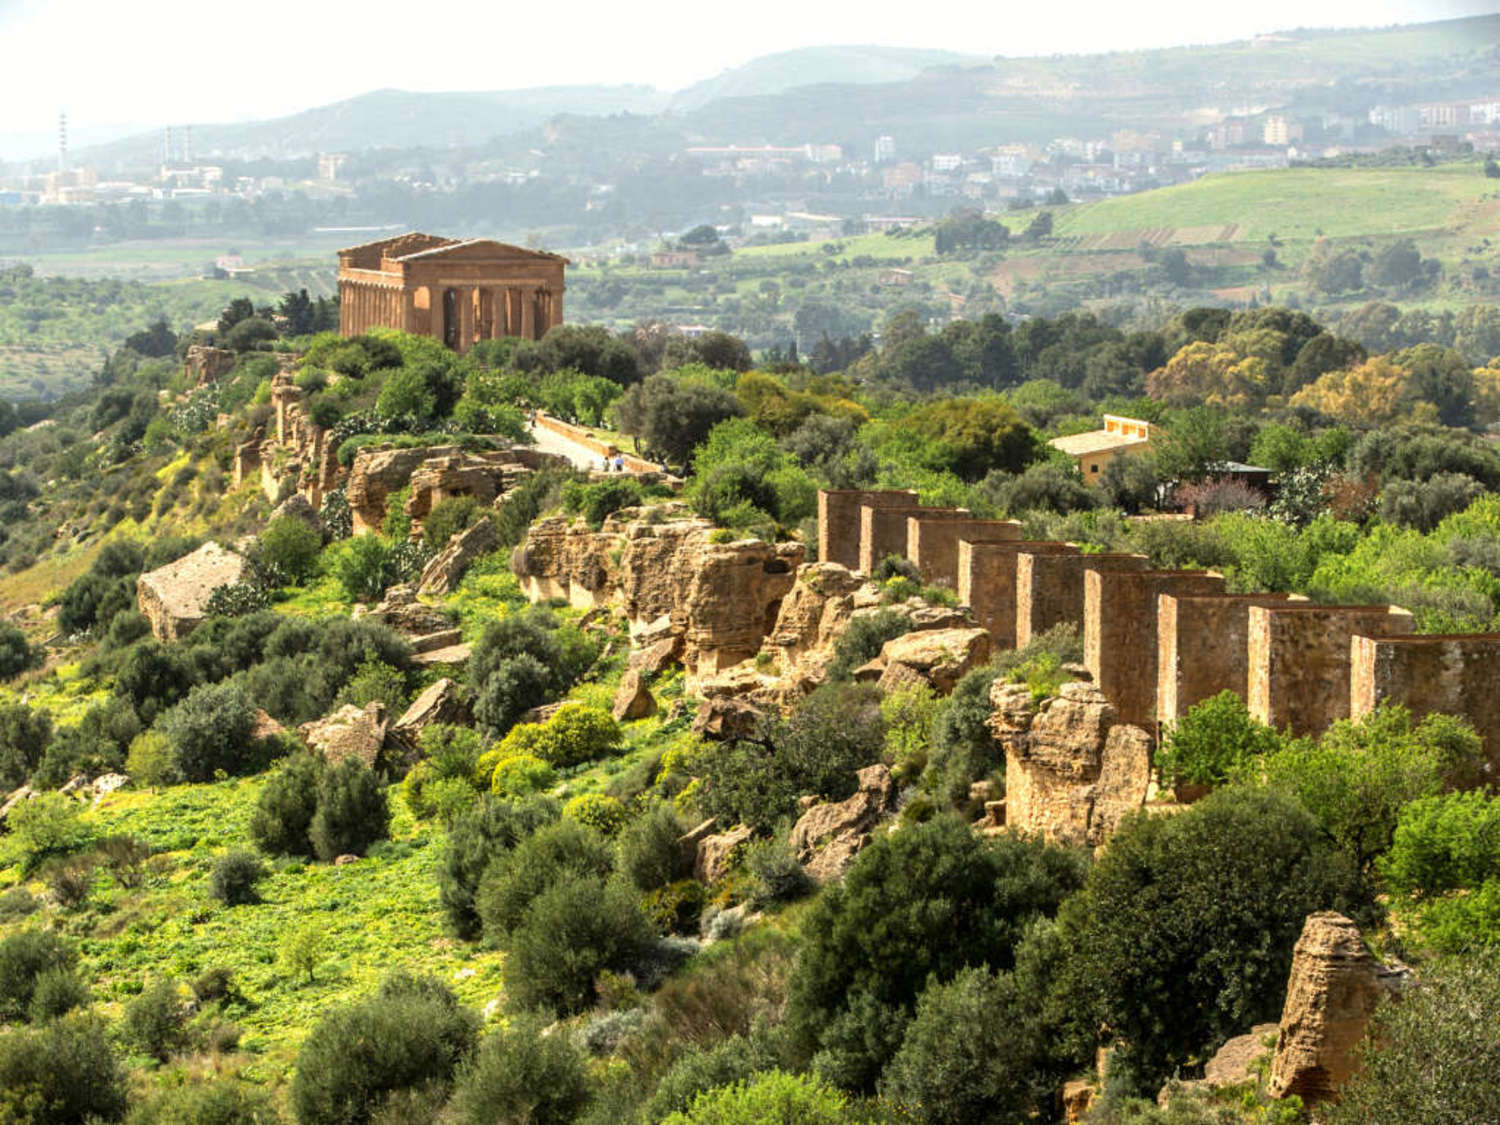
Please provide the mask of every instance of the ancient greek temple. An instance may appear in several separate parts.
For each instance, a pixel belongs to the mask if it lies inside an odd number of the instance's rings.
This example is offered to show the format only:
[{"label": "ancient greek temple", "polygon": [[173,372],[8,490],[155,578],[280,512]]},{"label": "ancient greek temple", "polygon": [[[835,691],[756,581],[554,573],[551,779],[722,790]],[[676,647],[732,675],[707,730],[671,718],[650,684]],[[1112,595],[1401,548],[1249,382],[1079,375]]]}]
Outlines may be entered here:
[{"label": "ancient greek temple", "polygon": [[339,251],[340,331],[352,337],[379,325],[439,339],[455,351],[465,353],[479,340],[508,336],[539,340],[552,326],[562,323],[565,257],[482,239],[459,240],[412,232]]}]

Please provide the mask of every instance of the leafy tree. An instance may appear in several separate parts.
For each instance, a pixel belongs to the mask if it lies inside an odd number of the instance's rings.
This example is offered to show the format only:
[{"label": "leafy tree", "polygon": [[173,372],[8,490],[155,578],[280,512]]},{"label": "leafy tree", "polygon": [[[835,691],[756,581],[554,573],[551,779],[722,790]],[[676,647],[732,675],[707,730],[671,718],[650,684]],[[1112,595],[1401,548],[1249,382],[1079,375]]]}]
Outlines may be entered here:
[{"label": "leafy tree", "polygon": [[744,410],[731,393],[717,387],[678,379],[666,374],[656,374],[631,387],[616,406],[616,418],[621,429],[636,436],[649,456],[665,458],[674,463],[685,463],[715,425],[729,418],[740,416]]},{"label": "leafy tree", "polygon": [[73,1014],[36,1029],[20,1029],[0,1035],[0,1118],[37,1125],[73,1125],[87,1121],[117,1121],[123,1119],[127,1106],[127,1078],[107,1039],[103,1022],[93,1015]]},{"label": "leafy tree", "polygon": [[287,331],[289,336],[301,336],[311,334],[317,330],[317,307],[305,288],[284,293],[279,303],[277,312],[288,321]]},{"label": "leafy tree", "polygon": [[452,1102],[453,1119],[462,1125],[487,1125],[502,1121],[524,1121],[532,1125],[572,1125],[591,1097],[585,1057],[568,1035],[545,1034],[543,1020],[536,1017],[521,1017],[481,1040],[471,1059],[459,1071]]},{"label": "leafy tree", "polygon": [[1073,1013],[1082,1035],[1073,1048],[1079,1056],[1092,1052],[1094,1036],[1102,1026],[1117,1045],[1122,1073],[1132,1074],[1142,1090],[1155,1090],[1175,1069],[1253,1024],[1276,1019],[1282,1007],[1293,948],[1308,914],[1326,908],[1365,918],[1372,904],[1352,865],[1343,860],[1312,816],[1291,799],[1273,792],[1231,788],[1219,790],[1174,817],[1136,816],[1121,824],[1081,890],[1059,914],[1062,1007]]},{"label": "leafy tree", "polygon": [[135,1051],[164,1062],[185,1043],[186,1035],[187,1010],[177,985],[169,979],[159,977],[125,1005],[122,1032],[125,1040]]},{"label": "leafy tree", "polygon": [[563,487],[563,504],[569,512],[579,512],[595,530],[601,528],[606,517],[624,508],[640,505],[645,499],[644,489],[636,478],[617,476],[594,482],[570,481]]},{"label": "leafy tree", "polygon": [[1010,967],[1013,948],[1025,927],[1034,917],[1050,915],[1081,882],[1085,865],[1082,856],[1009,835],[983,841],[956,817],[944,816],[888,836],[879,836],[859,854],[842,883],[828,886],[803,921],[803,945],[789,986],[788,1027],[801,1056],[817,1055],[817,1070],[847,1089],[871,1091],[882,1068],[896,1052],[920,994],[931,976],[942,983],[966,966]]},{"label": "leafy tree", "polygon": [[35,710],[20,702],[10,703],[0,703],[0,783],[8,791],[21,786],[39,765],[52,733],[51,715],[46,710]]},{"label": "leafy tree", "polygon": [[992,470],[1019,472],[1038,456],[1038,444],[1035,436],[1013,407],[997,397],[947,399],[924,406],[905,418],[899,425],[910,430],[930,446],[933,466],[950,469],[963,480],[976,481]]},{"label": "leafy tree", "polygon": [[1378,868],[1386,886],[1397,894],[1429,896],[1480,885],[1491,879],[1500,879],[1500,800],[1481,790],[1421,797],[1401,809],[1390,851],[1379,861]]},{"label": "leafy tree", "polygon": [[221,335],[226,334],[241,322],[255,316],[256,312],[253,302],[250,298],[241,297],[232,299],[220,315],[218,322],[218,331]]},{"label": "leafy tree", "polygon": [[484,873],[494,858],[560,816],[557,803],[547,798],[533,798],[523,801],[506,801],[484,794],[472,807],[455,819],[449,830],[448,842],[438,868],[440,902],[449,927],[461,938],[472,939],[480,933],[481,923],[475,904],[475,895]]},{"label": "leafy tree", "polygon": [[0,1015],[11,1021],[24,1021],[31,1006],[39,981],[50,972],[72,970],[77,955],[70,945],[51,931],[34,928],[18,929],[0,941]]},{"label": "leafy tree", "polygon": [[1196,407],[1183,411],[1174,417],[1154,446],[1154,456],[1158,473],[1166,480],[1197,481],[1211,475],[1214,467],[1230,459],[1228,419],[1222,410],[1206,407]]},{"label": "leafy tree", "polygon": [[388,836],[390,815],[384,787],[375,773],[358,758],[351,756],[323,772],[318,782],[316,811],[308,827],[309,838],[318,857],[326,862],[345,854],[363,854],[371,844]]},{"label": "leafy tree", "polygon": [[1155,765],[1163,785],[1170,786],[1180,783],[1202,786],[1216,786],[1225,783],[1242,770],[1255,767],[1261,757],[1279,748],[1282,742],[1275,731],[1254,719],[1242,699],[1235,692],[1226,690],[1191,707],[1184,717],[1168,728],[1155,756]]},{"label": "leafy tree", "polygon": [[339,584],[346,598],[352,601],[376,601],[382,596],[386,588],[395,578],[390,546],[374,535],[363,535],[342,540],[331,545],[324,555],[325,569]]},{"label": "leafy tree", "polygon": [[1326,295],[1334,296],[1361,288],[1364,283],[1365,258],[1358,252],[1351,249],[1337,250],[1327,241],[1319,240],[1304,263],[1302,271],[1304,279],[1316,290]]},{"label": "leafy tree", "polygon": [[40,650],[30,645],[24,633],[16,626],[8,622],[0,622],[0,679],[11,679],[23,672],[41,664],[43,655]]},{"label": "leafy tree", "polygon": [[159,317],[146,328],[126,337],[123,346],[143,356],[154,358],[163,358],[173,355],[177,346],[178,338],[171,330],[165,317]]},{"label": "leafy tree", "polygon": [[1371,262],[1370,279],[1374,284],[1400,289],[1410,286],[1423,277],[1423,264],[1421,255],[1412,239],[1401,239],[1377,251]]},{"label": "leafy tree", "polygon": [[609,846],[600,834],[570,819],[565,818],[541,829],[509,850],[500,853],[488,864],[478,888],[475,902],[487,939],[497,943],[524,921],[533,901],[550,886],[570,878],[605,877],[611,872],[613,859]]},{"label": "leafy tree", "polygon": [[265,869],[254,852],[242,849],[229,852],[219,858],[215,863],[210,876],[209,891],[211,896],[227,905],[242,905],[257,902],[256,884],[265,874]]},{"label": "leafy tree", "polygon": [[318,786],[325,769],[322,759],[310,753],[298,753],[283,760],[262,789],[249,825],[249,834],[255,845],[271,855],[311,855],[314,849],[308,832],[317,809]]},{"label": "leafy tree", "polygon": [[1491,954],[1437,963],[1399,1004],[1386,1004],[1378,1008],[1367,1032],[1360,1068],[1342,1088],[1338,1102],[1327,1110],[1331,1125],[1395,1125],[1409,1121],[1445,1125],[1500,1119],[1500,1038],[1493,1033],[1500,1015],[1500,966]]},{"label": "leafy tree", "polygon": [[178,769],[185,779],[195,782],[212,781],[218,771],[232,775],[252,772],[263,764],[254,733],[256,722],[254,705],[240,684],[230,683],[207,684],[194,688],[183,701],[161,717],[160,728],[172,745]]},{"label": "leafy tree", "polygon": [[433,978],[396,973],[387,977],[373,995],[324,1016],[313,1028],[298,1053],[290,1098],[301,1125],[365,1125],[391,1093],[429,1085],[448,1086],[457,1068],[474,1047],[479,1021],[474,1013],[460,1005],[449,989]]},{"label": "leafy tree", "polygon": [[294,516],[282,516],[271,520],[259,537],[256,560],[272,581],[279,584],[302,584],[315,570],[323,544],[321,535],[305,521]]}]

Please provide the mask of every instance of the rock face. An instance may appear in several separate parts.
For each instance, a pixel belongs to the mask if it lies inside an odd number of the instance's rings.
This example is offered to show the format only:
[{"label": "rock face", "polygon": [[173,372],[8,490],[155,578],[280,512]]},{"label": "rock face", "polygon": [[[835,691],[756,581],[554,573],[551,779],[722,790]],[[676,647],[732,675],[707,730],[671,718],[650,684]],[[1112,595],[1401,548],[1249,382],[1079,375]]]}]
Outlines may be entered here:
[{"label": "rock face", "polygon": [[349,757],[356,757],[373,768],[384,745],[386,733],[386,718],[384,704],[372,702],[362,709],[347,703],[323,719],[303,724],[298,729],[305,742],[331,764],[337,764]]},{"label": "rock face", "polygon": [[452,678],[441,677],[419,694],[392,726],[392,732],[414,741],[425,727],[434,724],[467,725],[471,719],[470,709],[461,694],[459,686]]},{"label": "rock face", "polygon": [[367,618],[387,625],[406,636],[413,639],[447,630],[452,626],[449,618],[440,610],[417,601],[415,592],[411,586],[403,584],[389,587],[382,601],[369,611]]},{"label": "rock face", "polygon": [[186,637],[203,619],[205,606],[214,589],[242,581],[250,564],[243,557],[210,541],[187,555],[165,566],[141,575],[137,581],[137,595],[140,610],[150,622],[153,634],[159,641],[175,641]]},{"label": "rock face", "polygon": [[1339,1088],[1356,1071],[1355,1049],[1376,1006],[1390,993],[1398,992],[1407,979],[1405,969],[1389,969],[1376,960],[1365,945],[1355,922],[1335,912],[1321,912],[1309,915],[1296,947],[1267,1091],[1276,1098],[1297,1094],[1307,1103],[1335,1097]]},{"label": "rock face", "polygon": [[388,496],[406,486],[417,467],[430,458],[456,454],[456,447],[402,449],[365,447],[355,454],[346,489],[346,495],[351,511],[353,534],[360,535],[378,531],[386,517]]},{"label": "rock face", "polygon": [[582,523],[553,518],[535,522],[523,547],[513,554],[513,568],[532,601],[561,596],[580,609],[608,605],[621,609],[635,635],[658,643],[669,637],[680,638],[680,659],[690,678],[708,676],[753,657],[777,619],[782,599],[792,590],[804,549],[797,543],[768,544],[754,539],[714,543],[713,528],[706,521],[686,517],[682,505],[664,505],[648,510],[630,509],[614,514],[597,533]]},{"label": "rock face", "polygon": [[233,370],[238,355],[231,350],[201,345],[193,345],[188,348],[185,359],[185,374],[196,384],[201,386],[215,381]]},{"label": "rock face", "polygon": [[494,550],[498,543],[498,537],[493,521],[485,515],[469,528],[450,537],[448,544],[430,560],[423,569],[419,583],[418,594],[443,595],[454,589],[472,564],[478,559]]},{"label": "rock face", "polygon": [[991,643],[989,631],[979,628],[945,628],[912,632],[885,642],[880,658],[882,670],[877,681],[881,691],[888,692],[916,683],[925,683],[940,695],[951,694],[959,679],[989,659]]},{"label": "rock face", "polygon": [[445,449],[439,456],[432,449],[408,479],[409,494],[403,511],[412,519],[414,533],[418,532],[430,511],[445,499],[469,495],[482,507],[489,507],[505,489],[507,479],[530,472],[525,467],[511,460],[509,453],[473,454],[459,451],[449,452]]},{"label": "rock face", "polygon": [[1126,814],[1143,806],[1149,789],[1152,742],[1138,727],[1116,723],[1114,708],[1099,690],[1089,683],[1064,683],[1057,697],[1035,705],[1026,686],[997,681],[991,692],[991,727],[1006,753],[1006,825],[1060,844],[1097,846],[1103,843]]},{"label": "rock face", "polygon": [[812,878],[821,883],[841,877],[858,852],[868,843],[871,831],[891,802],[894,794],[894,784],[887,766],[876,764],[858,771],[858,789],[854,795],[842,802],[813,805],[799,819],[790,833],[788,843]]},{"label": "rock face", "polygon": [[741,825],[721,834],[703,837],[697,841],[694,863],[694,876],[702,882],[711,884],[726,875],[733,865],[738,850],[752,838],[751,828]]}]

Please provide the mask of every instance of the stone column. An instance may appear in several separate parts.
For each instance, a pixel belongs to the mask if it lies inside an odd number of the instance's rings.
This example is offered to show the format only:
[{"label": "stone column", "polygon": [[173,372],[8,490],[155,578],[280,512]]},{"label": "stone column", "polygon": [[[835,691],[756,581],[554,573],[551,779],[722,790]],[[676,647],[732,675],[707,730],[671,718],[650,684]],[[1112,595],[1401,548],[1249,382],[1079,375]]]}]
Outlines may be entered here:
[{"label": "stone column", "polygon": [[549,326],[556,326],[563,323],[563,294],[561,289],[550,293],[551,313],[549,320]]},{"label": "stone column", "polygon": [[458,329],[455,350],[460,354],[468,353],[474,338],[474,312],[473,289],[469,287],[460,287],[455,290],[455,302],[457,307]]},{"label": "stone column", "polygon": [[521,291],[521,336],[526,339],[537,339],[535,316],[536,310],[535,290],[528,289]]}]

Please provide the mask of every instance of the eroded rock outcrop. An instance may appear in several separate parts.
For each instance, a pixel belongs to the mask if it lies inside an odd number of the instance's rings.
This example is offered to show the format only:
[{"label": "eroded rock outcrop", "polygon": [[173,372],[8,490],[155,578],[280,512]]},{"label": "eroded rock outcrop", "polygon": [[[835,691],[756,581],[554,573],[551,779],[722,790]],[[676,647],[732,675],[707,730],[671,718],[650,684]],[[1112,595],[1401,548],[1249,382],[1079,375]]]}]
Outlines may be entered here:
[{"label": "eroded rock outcrop", "polygon": [[451,536],[445,547],[430,559],[423,569],[418,586],[418,593],[425,595],[443,595],[453,590],[473,563],[496,548],[498,544],[498,537],[493,521],[485,515],[467,529]]},{"label": "eroded rock outcrop", "polygon": [[612,713],[615,720],[621,722],[643,719],[656,713],[657,707],[656,700],[645,683],[641,671],[629,668],[623,675],[612,704]]},{"label": "eroded rock outcrop", "polygon": [[1330,1099],[1357,1068],[1355,1050],[1378,1003],[1403,988],[1407,980],[1406,969],[1383,966],[1368,950],[1355,923],[1339,913],[1329,911],[1310,914],[1295,948],[1278,1041],[1267,1090],[1275,1098],[1298,1095],[1307,1103]]},{"label": "eroded rock outcrop", "polygon": [[418,531],[431,510],[444,500],[462,496],[472,497],[481,507],[489,507],[504,490],[508,477],[523,475],[530,471],[511,460],[508,453],[473,453],[444,451],[438,456],[430,450],[408,480],[409,492],[403,511],[412,518],[414,532]]},{"label": "eroded rock outcrop", "polygon": [[942,628],[911,632],[886,642],[879,658],[881,670],[877,681],[881,691],[887,693],[913,684],[924,683],[940,695],[949,695],[963,676],[989,659],[991,640],[988,630],[980,628]]},{"label": "eroded rock outcrop", "polygon": [[812,805],[795,824],[788,838],[789,845],[812,878],[821,883],[840,878],[870,839],[873,828],[892,803],[895,787],[888,768],[878,763],[857,772],[857,792],[842,802]]},{"label": "eroded rock outcrop", "polygon": [[1152,743],[1150,737],[1138,727],[1117,723],[1114,709],[1102,692],[1089,683],[1062,684],[1057,697],[1035,703],[1027,686],[997,681],[991,692],[991,727],[1006,754],[1005,818],[1007,826],[1063,844],[1096,846],[1103,843],[1126,814],[1143,807],[1149,790]]},{"label": "eroded rock outcrop", "polygon": [[140,610],[149,620],[154,637],[161,641],[175,641],[185,638],[203,619],[207,602],[215,589],[243,581],[250,563],[243,557],[210,541],[191,553],[160,568],[140,575],[137,581],[137,597]]},{"label": "eroded rock outcrop", "polygon": [[350,757],[355,757],[374,768],[386,739],[386,717],[384,704],[373,702],[362,708],[347,703],[324,718],[303,724],[297,729],[307,745],[331,764],[337,764]]},{"label": "eroded rock outcrop", "polygon": [[740,849],[750,841],[753,833],[749,827],[740,825],[722,834],[705,836],[697,840],[693,866],[695,878],[705,883],[714,883],[728,873],[737,859]]},{"label": "eroded rock outcrop", "polygon": [[458,453],[457,447],[445,447],[405,449],[367,447],[356,451],[345,491],[351,512],[353,534],[360,535],[378,531],[385,520],[389,495],[405,487],[414,472],[426,459]]},{"label": "eroded rock outcrop", "polygon": [[195,384],[199,386],[214,382],[233,370],[238,357],[237,353],[232,350],[203,345],[191,345],[187,351],[184,363],[185,375]]},{"label": "eroded rock outcrop", "polygon": [[434,724],[467,725],[471,720],[471,710],[457,682],[448,677],[440,677],[416,697],[392,726],[392,731],[413,742],[427,726]]}]

